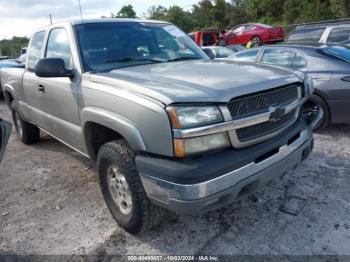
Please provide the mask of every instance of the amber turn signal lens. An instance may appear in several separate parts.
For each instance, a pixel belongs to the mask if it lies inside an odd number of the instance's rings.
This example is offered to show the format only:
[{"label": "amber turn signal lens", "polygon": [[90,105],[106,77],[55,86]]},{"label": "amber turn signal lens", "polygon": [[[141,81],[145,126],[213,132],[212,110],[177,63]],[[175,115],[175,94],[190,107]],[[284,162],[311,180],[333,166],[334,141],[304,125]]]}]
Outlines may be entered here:
[{"label": "amber turn signal lens", "polygon": [[174,148],[174,156],[177,157],[185,157],[185,149],[184,140],[182,139],[175,139],[173,140]]},{"label": "amber turn signal lens", "polygon": [[167,107],[166,109],[168,116],[169,117],[172,128],[177,129],[181,128],[180,127],[180,126],[176,113],[175,109],[172,107]]}]

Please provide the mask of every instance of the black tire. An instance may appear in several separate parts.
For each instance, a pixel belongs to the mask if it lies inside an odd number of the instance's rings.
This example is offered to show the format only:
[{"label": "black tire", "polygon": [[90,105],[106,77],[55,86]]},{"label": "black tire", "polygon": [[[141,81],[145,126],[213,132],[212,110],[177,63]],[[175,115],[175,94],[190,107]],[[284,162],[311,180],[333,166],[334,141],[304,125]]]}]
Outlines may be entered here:
[{"label": "black tire", "polygon": [[251,38],[252,45],[253,47],[257,47],[261,45],[261,40],[259,36],[255,36]]},{"label": "black tire", "polygon": [[[101,190],[107,205],[112,215],[120,226],[133,235],[151,228],[159,223],[165,216],[167,212],[163,209],[152,204],[148,198],[145,192],[138,172],[135,166],[134,159],[135,155],[124,140],[118,140],[104,144],[99,150],[97,160],[97,167]],[[123,185],[123,191],[119,190],[121,183],[116,177],[111,176],[110,171],[113,170],[118,170],[116,172],[118,176],[122,175],[124,184],[125,180],[127,184],[126,192]],[[118,203],[123,197],[118,200],[120,191],[125,192],[131,197],[130,203],[126,200],[124,204]],[[113,179],[117,181],[115,185],[111,185],[110,181]]]},{"label": "black tire", "polygon": [[40,139],[40,131],[38,127],[22,119],[17,109],[15,102],[13,101],[11,104],[11,109],[14,125],[18,136],[21,140],[23,143],[28,145],[31,144],[38,142]]},{"label": "black tire", "polygon": [[324,129],[329,125],[330,121],[330,114],[328,105],[326,103],[320,96],[313,94],[309,100],[305,103],[304,107],[309,110],[317,109],[318,107],[322,109],[323,111],[323,117],[315,128],[314,130],[316,131],[320,131]]}]

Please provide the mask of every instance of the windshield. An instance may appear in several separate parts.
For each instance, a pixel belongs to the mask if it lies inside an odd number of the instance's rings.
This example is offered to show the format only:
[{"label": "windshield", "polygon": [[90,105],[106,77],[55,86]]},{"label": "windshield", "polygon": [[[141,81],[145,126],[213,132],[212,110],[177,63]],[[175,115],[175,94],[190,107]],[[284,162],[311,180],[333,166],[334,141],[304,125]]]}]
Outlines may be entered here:
[{"label": "windshield", "polygon": [[175,26],[165,23],[118,22],[105,22],[101,23],[95,23],[76,25],[76,30],[80,47],[81,56],[83,61],[84,71],[91,71],[100,72],[127,67],[155,63],[160,63],[196,59],[208,59],[204,52],[188,36]]},{"label": "windshield", "polygon": [[350,49],[349,47],[341,46],[328,46],[321,49],[319,51],[325,54],[346,62],[350,63]]}]

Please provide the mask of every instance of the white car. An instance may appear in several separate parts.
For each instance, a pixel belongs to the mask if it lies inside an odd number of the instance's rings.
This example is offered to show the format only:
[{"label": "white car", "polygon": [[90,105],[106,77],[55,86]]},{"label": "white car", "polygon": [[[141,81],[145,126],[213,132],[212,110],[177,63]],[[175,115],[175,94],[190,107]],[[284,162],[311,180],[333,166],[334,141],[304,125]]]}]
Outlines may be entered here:
[{"label": "white car", "polygon": [[286,42],[289,43],[319,43],[323,44],[332,43],[338,43],[350,39],[350,22],[349,24],[335,25],[332,26],[328,25],[312,25],[300,26],[295,29],[289,36]]}]

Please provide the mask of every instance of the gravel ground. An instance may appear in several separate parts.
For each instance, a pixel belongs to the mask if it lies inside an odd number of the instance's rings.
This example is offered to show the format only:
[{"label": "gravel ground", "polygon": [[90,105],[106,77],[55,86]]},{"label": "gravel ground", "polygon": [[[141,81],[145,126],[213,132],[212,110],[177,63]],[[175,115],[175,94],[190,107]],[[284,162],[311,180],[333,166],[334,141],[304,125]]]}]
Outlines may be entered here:
[{"label": "gravel ground", "polygon": [[[221,255],[350,255],[350,134],[350,126],[334,126],[315,136],[315,149],[309,159],[282,179],[274,182],[253,196],[237,202],[223,209],[196,216],[174,216],[153,230],[137,236],[130,235],[119,228],[112,218],[103,200],[91,162],[43,133],[40,143],[30,146],[21,144],[13,132],[0,169],[0,254],[40,254],[55,255],[89,254],[102,255],[107,254],[126,255],[146,254],[163,255],[194,255],[198,254]],[[281,205],[291,198],[287,208],[295,207],[294,201],[301,204],[296,216],[280,211]],[[0,101],[0,117],[10,120],[10,114],[4,103]]]}]

